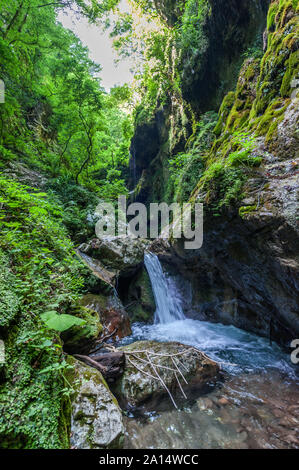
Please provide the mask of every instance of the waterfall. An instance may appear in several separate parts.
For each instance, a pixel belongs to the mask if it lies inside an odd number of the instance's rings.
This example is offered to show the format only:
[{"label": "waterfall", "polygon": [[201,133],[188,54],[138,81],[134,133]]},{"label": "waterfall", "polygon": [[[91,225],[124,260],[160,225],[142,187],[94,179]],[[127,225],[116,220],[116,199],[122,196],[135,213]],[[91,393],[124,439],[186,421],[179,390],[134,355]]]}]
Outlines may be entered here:
[{"label": "waterfall", "polygon": [[159,260],[155,254],[151,253],[145,253],[145,265],[150,278],[151,283],[156,305],[155,320],[155,324],[167,324],[179,320],[184,320],[185,316],[182,310],[180,300],[178,297],[174,284],[171,280],[166,278]]}]

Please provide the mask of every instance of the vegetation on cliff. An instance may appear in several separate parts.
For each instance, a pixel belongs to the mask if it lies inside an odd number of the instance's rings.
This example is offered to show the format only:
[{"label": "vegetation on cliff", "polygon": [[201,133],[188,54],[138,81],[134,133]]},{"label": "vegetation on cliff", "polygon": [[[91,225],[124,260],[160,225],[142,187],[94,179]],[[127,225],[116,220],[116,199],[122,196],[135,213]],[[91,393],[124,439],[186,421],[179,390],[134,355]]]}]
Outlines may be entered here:
[{"label": "vegetation on cliff", "polygon": [[[57,5],[40,0],[3,0],[0,11],[0,78],[5,84],[5,102],[0,104],[0,338],[4,340],[6,360],[0,367],[0,448],[69,448],[71,385],[68,380],[71,361],[66,361],[60,333],[72,327],[71,342],[97,337],[102,328],[96,315],[79,305],[82,294],[93,289],[97,281],[77,257],[74,249],[94,235],[93,210],[100,200],[114,201],[118,195],[134,190],[134,198],[146,202],[163,201],[171,202],[204,201],[212,218],[224,215],[229,209],[244,219],[261,207],[261,195],[243,204],[249,180],[267,174],[264,165],[271,152],[277,160],[284,158],[279,127],[287,119],[295,121],[292,103],[297,96],[296,85],[299,72],[299,0],[226,1],[221,3],[210,0],[131,0],[132,14],[117,12],[118,0],[90,1],[62,1]],[[127,86],[114,88],[108,93],[100,86],[100,66],[90,60],[87,50],[76,36],[57,21],[58,10],[67,6],[93,22],[109,23],[105,15],[113,10],[117,17],[111,34],[120,55],[139,53],[134,91]],[[131,314],[137,319],[147,319],[154,309],[148,278],[135,281],[141,297],[141,308]],[[296,136],[287,136],[289,157],[298,156],[298,150],[293,143]],[[132,113],[127,110],[133,96],[138,102]],[[129,158],[137,174],[130,175]]]}]

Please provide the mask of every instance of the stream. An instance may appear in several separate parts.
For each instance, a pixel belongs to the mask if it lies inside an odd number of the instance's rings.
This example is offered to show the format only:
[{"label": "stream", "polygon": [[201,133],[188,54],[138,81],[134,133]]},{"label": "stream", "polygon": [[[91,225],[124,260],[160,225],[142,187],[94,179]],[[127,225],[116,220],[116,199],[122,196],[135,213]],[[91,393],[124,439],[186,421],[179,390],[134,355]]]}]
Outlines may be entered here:
[{"label": "stream", "polygon": [[132,325],[132,336],[122,341],[123,346],[139,340],[155,340],[161,342],[175,341],[196,347],[221,364],[222,378],[215,386],[189,397],[187,401],[183,402],[178,410],[173,409],[167,397],[159,403],[159,408],[154,411],[145,409],[134,410],[127,414],[125,448],[161,449],[272,448],[299,448],[299,380],[297,372],[290,359],[289,355],[285,353],[274,342],[271,346],[268,340],[234,327],[189,319],[185,317],[182,307],[182,303],[173,279],[166,275],[156,255],[149,253],[145,255],[145,263],[151,282],[157,308],[153,325],[137,324]]}]

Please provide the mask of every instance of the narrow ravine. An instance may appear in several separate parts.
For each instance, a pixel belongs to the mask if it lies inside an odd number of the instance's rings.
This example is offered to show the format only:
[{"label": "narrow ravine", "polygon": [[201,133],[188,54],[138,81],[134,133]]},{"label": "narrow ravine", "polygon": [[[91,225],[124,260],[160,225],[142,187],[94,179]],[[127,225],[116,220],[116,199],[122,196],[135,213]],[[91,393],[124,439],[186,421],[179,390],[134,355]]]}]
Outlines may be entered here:
[{"label": "narrow ravine", "polygon": [[145,325],[140,323],[134,324],[132,336],[124,340],[125,344],[144,339],[162,342],[175,341],[196,347],[220,363],[223,372],[221,381],[209,390],[188,397],[179,410],[172,409],[167,398],[161,401],[159,409],[154,411],[145,410],[130,414],[126,421],[126,447],[131,448],[273,448],[293,447],[297,443],[296,431],[299,422],[298,389],[298,377],[289,356],[275,344],[270,345],[267,340],[231,326],[187,319],[181,307],[181,300],[173,280],[165,274],[157,256],[153,254],[145,254],[145,264],[150,278],[157,308],[153,325]]}]

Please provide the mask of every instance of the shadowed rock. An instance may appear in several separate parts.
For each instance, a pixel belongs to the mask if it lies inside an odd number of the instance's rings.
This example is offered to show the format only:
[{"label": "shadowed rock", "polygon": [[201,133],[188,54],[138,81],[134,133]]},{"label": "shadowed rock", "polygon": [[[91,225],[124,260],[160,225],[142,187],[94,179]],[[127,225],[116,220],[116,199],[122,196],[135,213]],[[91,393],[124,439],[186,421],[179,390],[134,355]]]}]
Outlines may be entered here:
[{"label": "shadowed rock", "polygon": [[127,405],[138,405],[150,399],[156,398],[167,393],[167,388],[171,395],[177,395],[178,393],[182,395],[190,389],[194,387],[202,387],[215,379],[220,369],[218,364],[210,359],[195,348],[174,342],[166,343],[159,343],[152,341],[140,341],[119,349],[125,352],[126,356],[126,364],[124,374],[115,386],[115,393],[120,398],[121,402]]}]

